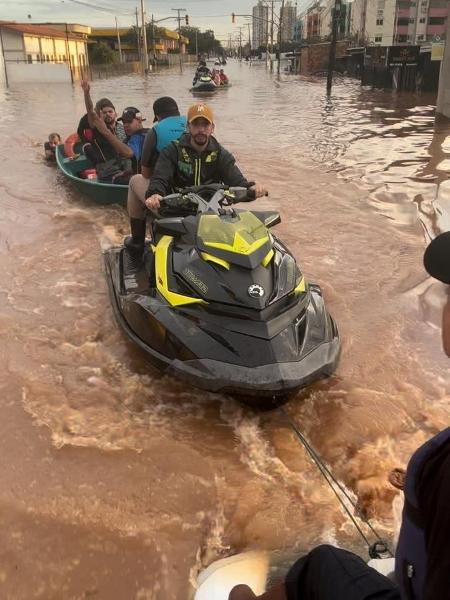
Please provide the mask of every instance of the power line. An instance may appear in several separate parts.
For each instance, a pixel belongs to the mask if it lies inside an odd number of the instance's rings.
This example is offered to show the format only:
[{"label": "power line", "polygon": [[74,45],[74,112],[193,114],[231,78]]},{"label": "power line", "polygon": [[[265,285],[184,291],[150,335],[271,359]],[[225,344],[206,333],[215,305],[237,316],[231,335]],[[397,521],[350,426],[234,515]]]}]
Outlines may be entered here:
[{"label": "power line", "polygon": [[[67,0],[76,4],[77,4],[98,10],[110,13],[112,12],[110,7],[103,6],[99,5],[89,2],[85,2],[81,0]],[[134,15],[134,12],[113,11],[115,12],[115,13],[123,15],[123,16]]]}]

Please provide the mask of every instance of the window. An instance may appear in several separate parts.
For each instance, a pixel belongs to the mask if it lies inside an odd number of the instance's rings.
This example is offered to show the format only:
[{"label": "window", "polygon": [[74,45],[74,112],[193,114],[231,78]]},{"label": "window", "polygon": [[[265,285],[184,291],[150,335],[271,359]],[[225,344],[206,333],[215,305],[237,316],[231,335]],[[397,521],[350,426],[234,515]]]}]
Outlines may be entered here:
[{"label": "window", "polygon": [[398,35],[397,37],[397,41],[401,43],[403,43],[407,42],[408,36],[406,35]]},{"label": "window", "polygon": [[377,19],[376,21],[376,25],[378,26],[382,26],[384,22],[384,20],[382,19]]},{"label": "window", "polygon": [[398,18],[397,23],[398,26],[405,26],[409,25],[409,18],[405,17],[400,17],[402,18]]},{"label": "window", "polygon": [[429,20],[429,25],[441,25],[445,24],[446,18],[447,17],[430,17]]},{"label": "window", "polygon": [[31,54],[28,54],[27,57],[27,61],[30,65],[33,61],[33,58]]},{"label": "window", "polygon": [[377,43],[381,43],[382,41],[382,36],[375,36],[374,40],[376,44]]},{"label": "window", "polygon": [[424,23],[426,22],[426,18],[420,18],[419,21],[419,23]]},{"label": "window", "polygon": [[422,34],[417,36],[417,41],[423,41],[424,39],[424,35]]}]

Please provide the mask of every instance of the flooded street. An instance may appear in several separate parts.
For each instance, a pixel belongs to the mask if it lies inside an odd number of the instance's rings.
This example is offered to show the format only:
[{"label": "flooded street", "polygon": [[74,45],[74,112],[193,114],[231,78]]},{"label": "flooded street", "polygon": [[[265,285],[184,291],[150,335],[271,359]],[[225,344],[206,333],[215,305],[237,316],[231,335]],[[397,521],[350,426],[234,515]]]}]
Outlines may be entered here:
[{"label": "flooded street", "polygon": [[[123,208],[96,206],[78,194],[53,167],[44,163],[41,144],[53,130],[67,137],[85,111],[79,86],[31,84],[0,91],[1,210],[0,235],[0,402],[2,417],[0,424],[0,597],[17,600],[52,599],[189,600],[197,572],[219,557],[250,549],[299,553],[322,541],[331,541],[367,554],[356,533],[280,411],[257,413],[227,397],[192,389],[155,371],[117,326],[109,301],[101,250],[119,242],[128,231],[128,219]],[[450,365],[442,350],[440,324],[446,288],[427,277],[421,262],[425,244],[440,231],[450,229],[450,122],[435,124],[433,97],[363,89],[353,80],[337,80],[330,100],[325,97],[325,81],[286,77],[278,82],[263,67],[231,62],[226,69],[234,86],[213,96],[217,139],[235,155],[245,175],[267,185],[271,195],[252,206],[280,209],[282,222],[275,230],[295,254],[309,281],[319,282],[342,337],[342,357],[336,375],[301,392],[285,406],[288,413],[384,536],[390,539],[395,528],[392,505],[396,493],[386,480],[390,468],[404,465],[414,449],[449,421]],[[153,100],[162,95],[173,95],[184,112],[192,102],[190,67],[182,74],[166,71],[143,79],[136,74],[92,83],[92,98],[110,97],[120,112],[128,104],[139,107],[151,125]]]}]

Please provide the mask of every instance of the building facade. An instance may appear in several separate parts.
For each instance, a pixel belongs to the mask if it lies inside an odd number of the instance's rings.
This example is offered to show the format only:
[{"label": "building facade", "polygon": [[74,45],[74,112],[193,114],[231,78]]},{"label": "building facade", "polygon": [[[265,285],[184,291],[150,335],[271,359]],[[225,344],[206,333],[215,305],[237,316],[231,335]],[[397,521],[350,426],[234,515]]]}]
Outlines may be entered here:
[{"label": "building facade", "polygon": [[444,40],[446,36],[447,20],[449,10],[447,0],[354,0],[352,7],[351,30],[358,43],[383,46],[400,45],[418,45],[428,42]]},{"label": "building facade", "polygon": [[64,25],[64,30],[48,24],[25,24],[13,22],[0,21],[1,48],[6,78],[9,82],[34,81],[47,82],[71,80],[82,77],[89,65],[87,46],[87,35],[75,33],[70,29],[78,26]]},{"label": "building facade", "polygon": [[256,50],[261,47],[266,46],[268,37],[269,27],[269,10],[268,6],[264,4],[262,0],[259,0],[257,5],[253,7],[252,12],[252,48]]},{"label": "building facade", "polygon": [[295,36],[295,28],[297,20],[297,10],[296,5],[293,5],[290,0],[288,0],[285,5],[281,12],[281,19],[282,23],[281,30],[281,41],[286,42],[293,41]]},{"label": "building facade", "polygon": [[[121,42],[120,46],[123,62],[128,62],[139,61],[139,51],[135,29],[131,28],[93,28],[90,37],[91,42],[104,42],[114,51],[119,51],[119,41],[118,36],[120,36]],[[149,54],[153,57],[157,58],[169,54],[178,53],[181,45],[181,53],[186,54],[189,41],[185,36],[181,36],[181,43],[180,45],[178,32],[169,29],[156,27],[150,27],[147,32],[147,45]]]}]

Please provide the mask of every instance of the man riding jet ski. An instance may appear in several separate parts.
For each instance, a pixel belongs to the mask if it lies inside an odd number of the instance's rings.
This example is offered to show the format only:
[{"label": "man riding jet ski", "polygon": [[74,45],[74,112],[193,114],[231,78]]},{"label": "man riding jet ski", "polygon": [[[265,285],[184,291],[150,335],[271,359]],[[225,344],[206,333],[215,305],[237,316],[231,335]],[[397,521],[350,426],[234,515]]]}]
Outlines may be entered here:
[{"label": "man riding jet ski", "polygon": [[157,215],[151,219],[153,236],[151,245],[145,243],[145,218],[131,220],[132,236],[123,248],[113,248],[105,254],[106,269],[113,305],[119,322],[131,338],[145,350],[156,365],[207,390],[240,392],[246,394],[282,395],[334,370],[339,355],[339,339],[335,325],[325,309],[318,286],[307,285],[290,252],[267,229],[280,221],[278,213],[251,212],[231,208],[234,202],[252,199],[268,194],[263,185],[250,183],[241,173],[232,154],[222,147],[213,136],[214,119],[211,107],[197,103],[188,110],[188,134],[167,146],[161,153],[146,194],[146,207]]},{"label": "man riding jet ski", "polygon": [[160,200],[159,214],[153,223],[153,242],[147,246],[141,268],[137,271],[129,266],[125,247],[113,248],[105,253],[106,272],[115,315],[127,334],[146,352],[153,363],[167,373],[182,378],[193,385],[210,391],[274,397],[282,396],[333,372],[338,360],[340,344],[336,325],[326,310],[320,288],[306,282],[291,253],[268,229],[281,221],[278,213],[235,209],[232,204],[251,199],[251,190],[244,187],[226,187],[220,183],[184,189]]},{"label": "man riding jet ski", "polygon": [[192,91],[214,91],[217,87],[216,83],[214,82],[213,75],[210,70],[207,66],[205,61],[200,61],[199,65],[196,72],[194,76],[192,87]]}]

